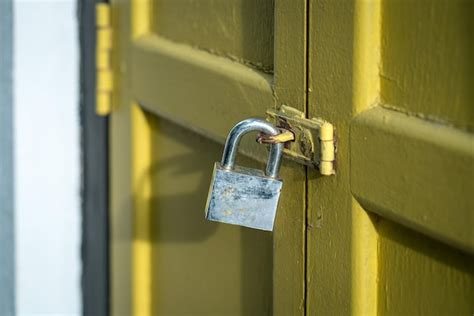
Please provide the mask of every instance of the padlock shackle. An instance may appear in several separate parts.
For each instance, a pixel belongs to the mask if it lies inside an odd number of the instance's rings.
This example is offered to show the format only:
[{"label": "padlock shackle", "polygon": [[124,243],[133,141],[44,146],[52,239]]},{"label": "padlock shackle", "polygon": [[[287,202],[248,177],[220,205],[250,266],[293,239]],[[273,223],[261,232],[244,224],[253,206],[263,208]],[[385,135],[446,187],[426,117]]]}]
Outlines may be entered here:
[{"label": "padlock shackle", "polygon": [[[221,166],[225,169],[230,170],[234,169],[235,159],[238,151],[238,147],[241,139],[247,132],[258,131],[274,136],[281,132],[272,124],[264,120],[255,118],[251,118],[242,121],[235,125],[231,130],[226,140],[223,156],[221,162]],[[281,162],[281,158],[284,146],[283,143],[271,144],[271,147],[269,157],[267,163],[265,174],[270,177],[277,178]]]}]

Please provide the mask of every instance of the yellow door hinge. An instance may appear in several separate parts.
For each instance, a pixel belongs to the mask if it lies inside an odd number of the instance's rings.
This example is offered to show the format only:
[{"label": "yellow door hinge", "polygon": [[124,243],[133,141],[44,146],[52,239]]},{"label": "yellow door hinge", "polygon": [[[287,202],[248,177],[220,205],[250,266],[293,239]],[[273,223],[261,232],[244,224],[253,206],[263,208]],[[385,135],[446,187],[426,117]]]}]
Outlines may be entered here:
[{"label": "yellow door hinge", "polygon": [[105,116],[111,113],[112,107],[113,75],[112,66],[112,30],[110,5],[106,3],[98,3],[96,6],[96,113],[101,116]]}]

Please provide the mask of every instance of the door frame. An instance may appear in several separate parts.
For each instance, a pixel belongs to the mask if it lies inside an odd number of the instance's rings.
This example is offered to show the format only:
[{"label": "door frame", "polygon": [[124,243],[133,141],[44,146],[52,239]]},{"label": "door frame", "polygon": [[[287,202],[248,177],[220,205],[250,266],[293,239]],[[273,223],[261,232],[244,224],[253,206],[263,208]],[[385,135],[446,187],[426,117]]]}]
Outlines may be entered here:
[{"label": "door frame", "polygon": [[81,247],[82,265],[82,274],[81,278],[83,315],[110,315],[109,266],[109,180],[108,117],[96,115],[96,69],[95,65],[96,51],[96,33],[95,29],[96,13],[95,6],[97,1],[78,1],[80,48],[80,77],[81,95],[80,104],[82,165],[82,243]]},{"label": "door frame", "polygon": [[[274,76],[256,71],[242,64],[184,45],[171,42],[157,36],[151,32],[150,13],[151,0],[113,0],[112,5],[113,43],[114,49],[113,68],[114,72],[113,107],[110,119],[111,195],[111,300],[112,313],[130,311],[143,315],[150,313],[150,287],[149,283],[151,242],[143,242],[150,233],[146,214],[150,212],[146,195],[151,183],[149,179],[142,180],[141,191],[136,186],[137,176],[146,169],[150,161],[148,153],[150,134],[150,128],[146,119],[147,112],[164,118],[222,144],[233,124],[250,116],[265,117],[267,110],[279,108],[283,104],[304,112],[306,108],[307,72],[307,1],[275,0],[274,31]],[[306,167],[287,161],[282,164],[281,176],[289,179],[286,185],[287,189],[279,201],[288,212],[279,212],[275,225],[285,229],[276,229],[273,238],[274,257],[273,276],[273,313],[284,315],[305,315],[305,284],[306,176]],[[260,161],[266,160],[266,156],[255,156],[257,143],[245,138],[240,146],[242,153]],[[178,92],[170,82],[184,82],[192,73],[195,85],[188,85],[187,93]],[[206,83],[213,83],[213,93],[203,97],[201,92],[206,90]],[[219,104],[225,104],[227,121],[221,120],[223,109]],[[140,231],[141,242],[134,242],[136,231]],[[181,104],[194,104],[185,109]],[[133,297],[132,303],[123,298]],[[139,212],[143,217],[133,218]],[[162,101],[156,105],[156,97]],[[147,190],[142,188],[145,180]],[[300,195],[301,199],[291,198]]]}]

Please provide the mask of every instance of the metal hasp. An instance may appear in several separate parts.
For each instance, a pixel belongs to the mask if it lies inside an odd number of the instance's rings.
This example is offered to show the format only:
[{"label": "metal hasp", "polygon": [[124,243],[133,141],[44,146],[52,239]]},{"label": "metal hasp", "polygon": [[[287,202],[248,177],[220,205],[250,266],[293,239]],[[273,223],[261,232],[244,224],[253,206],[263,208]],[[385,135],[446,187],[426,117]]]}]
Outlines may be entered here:
[{"label": "metal hasp", "polygon": [[283,151],[285,157],[308,166],[318,169],[322,175],[331,175],[335,174],[335,154],[336,150],[334,136],[334,128],[332,124],[324,120],[318,118],[306,119],[304,113],[288,106],[282,105],[279,110],[267,110],[267,120],[271,122],[277,127],[286,129],[294,133],[296,139],[292,142],[286,142]]},{"label": "metal hasp", "polygon": [[283,143],[271,145],[270,152],[265,173],[260,170],[235,166],[235,159],[242,136],[251,131],[257,131],[276,136],[280,131],[270,123],[260,119],[247,119],[235,125],[228,135],[225,146],[222,161],[215,164],[206,206],[206,219],[214,221],[238,225],[272,232],[282,185],[282,181],[277,178],[283,150]]}]

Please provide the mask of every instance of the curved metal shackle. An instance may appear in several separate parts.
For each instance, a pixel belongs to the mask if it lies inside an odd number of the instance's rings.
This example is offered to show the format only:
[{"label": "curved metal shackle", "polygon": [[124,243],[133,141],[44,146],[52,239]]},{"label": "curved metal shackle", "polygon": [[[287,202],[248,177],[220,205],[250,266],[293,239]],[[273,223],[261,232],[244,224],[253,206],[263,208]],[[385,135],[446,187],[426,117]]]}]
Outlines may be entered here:
[{"label": "curved metal shackle", "polygon": [[[242,121],[235,125],[231,130],[226,140],[221,164],[224,169],[230,170],[234,168],[235,160],[238,150],[238,146],[243,135],[249,132],[258,131],[274,136],[281,132],[272,124],[264,120],[255,118],[251,118]],[[281,158],[284,146],[282,142],[276,144],[272,144],[268,160],[265,174],[270,177],[277,178],[281,162]]]}]

